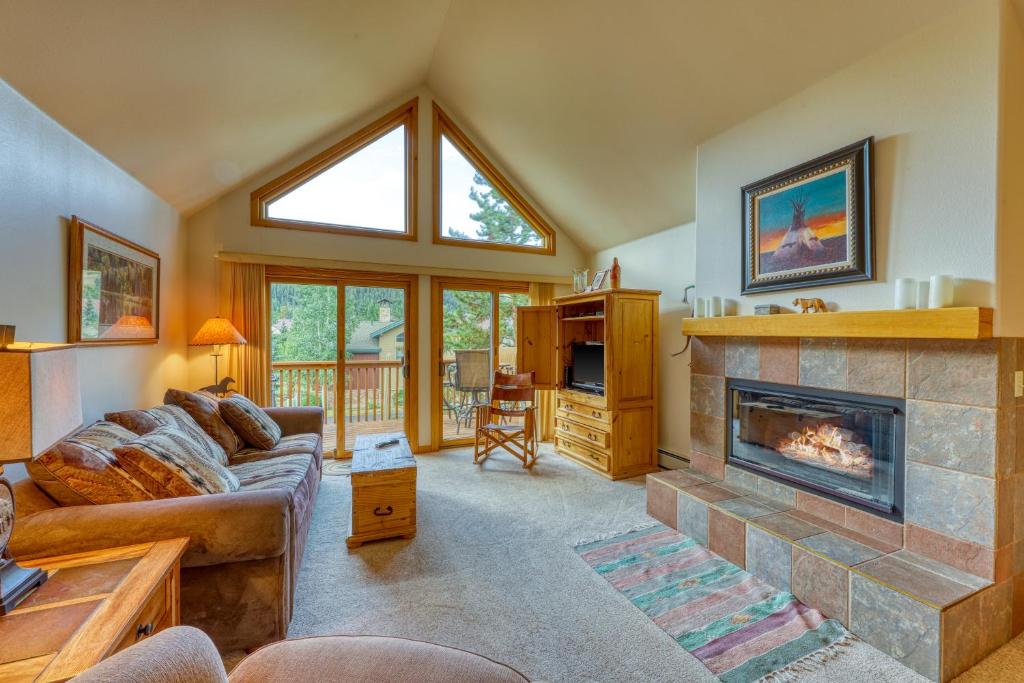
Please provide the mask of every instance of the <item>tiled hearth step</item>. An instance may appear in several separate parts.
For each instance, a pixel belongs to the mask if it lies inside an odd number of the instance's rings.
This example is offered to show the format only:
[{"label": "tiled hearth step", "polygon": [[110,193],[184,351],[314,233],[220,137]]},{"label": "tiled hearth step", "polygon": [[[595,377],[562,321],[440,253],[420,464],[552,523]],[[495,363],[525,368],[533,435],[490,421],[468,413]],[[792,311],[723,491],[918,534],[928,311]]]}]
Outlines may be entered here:
[{"label": "tiled hearth step", "polygon": [[990,581],[898,547],[882,534],[863,535],[788,504],[794,490],[784,487],[773,498],[740,484],[742,476],[727,476],[726,482],[698,472],[677,470],[647,475],[648,512],[658,520],[698,540],[708,548],[778,588],[792,592],[799,600],[842,622],[857,636],[932,680],[949,680],[974,664],[1001,644],[1001,629],[1009,630],[1012,598],[1005,583],[995,586]]}]

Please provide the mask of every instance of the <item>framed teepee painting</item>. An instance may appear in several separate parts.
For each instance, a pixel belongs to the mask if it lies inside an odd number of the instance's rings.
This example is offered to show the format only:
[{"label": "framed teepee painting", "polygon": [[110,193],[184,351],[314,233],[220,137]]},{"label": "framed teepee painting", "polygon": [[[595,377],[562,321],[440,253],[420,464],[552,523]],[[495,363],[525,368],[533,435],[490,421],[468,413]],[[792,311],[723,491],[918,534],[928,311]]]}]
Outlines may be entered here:
[{"label": "framed teepee painting", "polygon": [[874,279],[874,266],[872,192],[873,138],[868,138],[796,167],[743,187],[741,191],[743,227],[742,293],[795,289]]}]

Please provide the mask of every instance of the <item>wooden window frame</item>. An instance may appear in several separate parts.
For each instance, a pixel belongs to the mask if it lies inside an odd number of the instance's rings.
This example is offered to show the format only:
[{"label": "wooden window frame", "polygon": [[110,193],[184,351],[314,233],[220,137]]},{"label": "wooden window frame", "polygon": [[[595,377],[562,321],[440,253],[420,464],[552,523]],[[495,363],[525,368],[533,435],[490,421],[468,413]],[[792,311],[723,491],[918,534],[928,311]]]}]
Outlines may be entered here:
[{"label": "wooden window frame", "polygon": [[[265,277],[265,296],[269,306],[272,284],[283,283],[336,286],[338,290],[338,304],[337,317],[339,328],[337,339],[337,364],[341,378],[344,359],[345,294],[344,290],[347,285],[402,288],[406,289],[406,344],[404,357],[409,370],[405,379],[406,395],[405,403],[406,419],[406,435],[413,453],[421,453],[430,450],[419,445],[419,286],[419,275],[411,274],[295,266],[267,266]],[[339,436],[336,457],[346,457],[343,431]],[[268,365],[270,376],[267,380],[269,385],[272,369],[272,360]],[[343,384],[339,381],[335,389],[341,389]],[[336,403],[341,396],[340,390],[335,397]],[[268,344],[268,357],[273,354]]]},{"label": "wooden window frame", "polygon": [[492,296],[491,332],[492,373],[497,366],[500,344],[497,317],[500,303],[499,298],[501,294],[529,294],[529,282],[473,278],[432,276],[430,284],[431,290],[430,321],[430,372],[431,376],[430,395],[431,448],[435,451],[445,448],[454,448],[472,444],[474,436],[471,432],[465,437],[445,442],[443,436],[443,412],[441,408],[442,388],[441,368],[443,361],[443,290],[448,289],[489,292]]},{"label": "wooden window frame", "polygon": [[[484,155],[468,137],[435,102],[433,108],[432,142],[433,182],[433,243],[454,246],[512,251],[534,254],[555,255],[555,231],[542,216],[492,163]],[[544,240],[544,246],[538,247],[447,237],[441,234],[441,136],[446,137],[490,183],[495,190],[503,197]]]},{"label": "wooden window frame", "polygon": [[[279,228],[338,234],[409,240],[417,240],[418,156],[418,96],[393,110],[336,144],[267,183],[253,192],[250,197],[251,223],[254,227]],[[270,203],[314,178],[344,159],[353,155],[402,125],[405,129],[406,158],[405,162],[406,206],[405,226],[402,232],[363,227],[274,218],[267,217],[267,210]]]}]

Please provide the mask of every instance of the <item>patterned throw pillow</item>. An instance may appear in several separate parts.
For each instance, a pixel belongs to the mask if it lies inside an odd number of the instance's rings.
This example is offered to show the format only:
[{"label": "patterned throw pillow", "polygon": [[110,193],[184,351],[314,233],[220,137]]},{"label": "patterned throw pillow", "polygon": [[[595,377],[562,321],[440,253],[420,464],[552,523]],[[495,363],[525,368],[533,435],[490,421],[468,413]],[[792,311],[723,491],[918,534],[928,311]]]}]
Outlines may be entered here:
[{"label": "patterned throw pillow", "polygon": [[280,426],[261,408],[241,394],[236,394],[219,402],[220,411],[223,418],[246,443],[253,447],[268,450],[273,449],[281,439],[282,433]]},{"label": "patterned throw pillow", "polygon": [[114,423],[101,421],[51,447],[27,464],[27,469],[34,482],[61,506],[134,502],[154,498],[119,463],[112,452],[113,448],[135,439],[134,434]]},{"label": "patterned throw pillow", "polygon": [[209,396],[194,392],[173,389],[169,389],[165,394],[164,403],[170,405],[177,405],[184,409],[203,430],[216,441],[224,450],[228,457],[243,447],[242,441],[221,416],[219,411],[218,402]]},{"label": "patterned throw pillow", "polygon": [[200,427],[198,423],[182,408],[176,405],[163,405],[145,410],[131,410],[105,414],[105,419],[116,423],[141,436],[149,433],[161,427],[168,426],[173,427],[185,432],[206,443],[215,455],[217,463],[227,466],[228,458],[222,447]]},{"label": "patterned throw pillow", "polygon": [[115,448],[114,453],[118,461],[153,497],[157,499],[237,491],[240,485],[236,476],[218,462],[208,443],[185,431],[171,427],[161,427],[147,434]]}]

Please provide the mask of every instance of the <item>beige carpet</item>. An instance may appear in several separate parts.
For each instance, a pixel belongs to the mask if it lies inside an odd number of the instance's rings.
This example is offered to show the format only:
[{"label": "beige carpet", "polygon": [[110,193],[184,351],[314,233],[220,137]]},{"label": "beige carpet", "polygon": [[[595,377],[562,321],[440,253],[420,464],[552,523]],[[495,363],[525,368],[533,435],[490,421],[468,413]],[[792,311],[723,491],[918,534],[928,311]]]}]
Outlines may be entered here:
[{"label": "beige carpet", "polygon": [[[300,578],[295,613],[290,629],[291,637],[340,633],[392,635],[427,640],[478,652],[513,666],[535,681],[717,681],[706,669],[591,570],[571,551],[573,542],[646,522],[643,480],[611,482],[544,449],[534,472],[526,472],[509,456],[495,455],[481,467],[473,466],[470,452],[462,450],[418,457],[418,536],[414,539],[374,542],[350,553],[345,546],[347,504],[351,493],[349,477],[324,477]],[[924,681],[920,677],[866,644],[858,643],[842,656],[800,680],[837,682]]]}]

